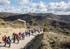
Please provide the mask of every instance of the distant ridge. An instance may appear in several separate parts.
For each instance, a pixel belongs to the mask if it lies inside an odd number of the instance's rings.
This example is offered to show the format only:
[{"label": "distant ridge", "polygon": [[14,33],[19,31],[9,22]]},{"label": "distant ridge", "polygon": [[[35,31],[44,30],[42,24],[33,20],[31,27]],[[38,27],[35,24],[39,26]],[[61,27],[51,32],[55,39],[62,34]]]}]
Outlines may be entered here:
[{"label": "distant ridge", "polygon": [[[8,20],[15,19],[16,20],[17,19],[21,19],[27,21],[31,20],[32,19],[40,20],[41,18],[41,21],[44,20],[46,21],[49,17],[50,18],[53,20],[65,22],[70,22],[70,15],[58,15],[51,13],[28,13],[24,14],[16,13],[2,12],[0,12],[0,18],[4,18]],[[34,17],[35,17],[35,18],[34,19]]]}]

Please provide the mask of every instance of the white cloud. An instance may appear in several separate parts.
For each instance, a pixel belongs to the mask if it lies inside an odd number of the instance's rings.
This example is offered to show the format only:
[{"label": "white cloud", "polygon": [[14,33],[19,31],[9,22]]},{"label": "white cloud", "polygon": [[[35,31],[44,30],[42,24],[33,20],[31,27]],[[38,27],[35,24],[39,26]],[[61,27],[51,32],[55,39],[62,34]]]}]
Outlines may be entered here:
[{"label": "white cloud", "polygon": [[32,0],[17,0],[17,5],[16,6],[12,6],[10,5],[11,3],[10,2],[12,1],[8,0],[0,0],[0,11],[1,11],[5,12],[3,11],[8,12],[21,13],[30,13],[28,12],[35,13],[48,13],[49,12],[59,14],[70,14],[70,2],[67,3],[63,1],[59,2],[50,2],[49,4],[45,3],[42,1],[38,2],[40,3],[32,2]]},{"label": "white cloud", "polygon": [[6,12],[17,13],[21,13],[21,10],[18,8],[16,8],[12,6],[4,6],[6,7],[0,6],[0,12]]},{"label": "white cloud", "polygon": [[48,11],[51,12],[52,11],[54,13],[61,14],[65,13],[63,14],[67,13],[65,14],[70,13],[70,2],[67,3],[63,1],[60,2],[52,2],[48,4]]},{"label": "white cloud", "polygon": [[12,6],[11,4],[11,0],[0,0],[0,12],[8,12],[17,13],[21,13],[21,10],[15,6]]},{"label": "white cloud", "polygon": [[21,12],[21,10],[17,8],[13,7],[8,7],[7,9],[6,7],[4,11],[8,12],[19,13]]},{"label": "white cloud", "polygon": [[22,12],[25,13],[31,12],[36,13],[43,12],[41,13],[46,12],[47,12],[46,4],[43,3],[45,2],[40,1],[39,3],[35,3],[31,1],[33,0],[18,0],[18,4],[20,8],[21,7],[20,9],[22,9]]},{"label": "white cloud", "polygon": [[10,0],[0,0],[0,5],[5,5],[10,4]]},{"label": "white cloud", "polygon": [[64,14],[62,13],[66,14],[65,13],[67,14],[68,13],[69,15],[70,11],[70,2],[67,3],[63,1],[59,2],[51,2],[48,4],[46,4],[42,1],[41,1],[38,3],[33,3],[32,0],[18,0],[19,2],[18,1],[19,7],[20,7],[22,8],[18,8],[23,12],[21,13],[29,13],[27,12],[36,13],[48,13],[49,12],[59,14]]},{"label": "white cloud", "polygon": [[16,1],[20,3],[17,4],[27,4],[32,1],[28,0],[18,0]]}]

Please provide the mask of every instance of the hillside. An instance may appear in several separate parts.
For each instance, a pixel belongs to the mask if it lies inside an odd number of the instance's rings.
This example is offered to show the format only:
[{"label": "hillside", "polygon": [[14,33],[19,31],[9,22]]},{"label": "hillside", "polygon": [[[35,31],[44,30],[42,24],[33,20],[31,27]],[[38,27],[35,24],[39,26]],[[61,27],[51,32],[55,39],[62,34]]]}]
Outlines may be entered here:
[{"label": "hillside", "polygon": [[52,32],[44,32],[44,35],[42,40],[42,44],[39,49],[70,49],[70,36],[65,35],[60,33]]},{"label": "hillside", "polygon": [[[69,43],[70,39],[69,36],[70,38],[70,15],[58,15],[50,13],[34,13],[20,14],[6,13],[0,13],[0,28],[3,28],[2,30],[0,29],[0,32],[3,32],[1,31],[6,32],[10,32],[12,29],[12,32],[17,31],[15,30],[20,31],[20,27],[22,32],[24,30],[26,29],[22,29],[26,27],[24,26],[28,27],[35,26],[41,26],[43,28],[44,34],[43,38],[41,40],[42,42],[40,47],[38,48],[41,49],[68,49],[66,48],[70,49],[70,43],[69,45],[70,41]],[[15,29],[16,28],[18,29]]]},{"label": "hillside", "polygon": [[[54,31],[56,30],[60,32],[69,32],[70,29],[70,18],[69,18],[70,16],[69,15],[56,15],[56,14],[52,14],[52,13],[27,13],[27,14],[13,14],[13,13],[4,13],[4,14],[3,13],[0,13],[0,19],[1,19],[1,21],[4,21],[1,23],[6,24],[4,26],[7,25],[7,26],[12,26],[12,27],[15,27],[15,26],[18,27],[18,25],[17,24],[19,24],[19,25],[21,24],[21,27],[23,27],[22,23],[23,24],[23,22],[20,23],[20,24],[19,23],[14,23],[16,21],[16,22],[19,22],[18,19],[26,21],[27,24],[29,26],[31,25],[31,26],[38,25],[43,27],[48,28],[46,27],[48,25],[50,30],[51,29],[52,31]],[[13,25],[12,25],[13,24]],[[20,26],[19,26],[20,27]],[[51,27],[50,26],[51,26]]]},{"label": "hillside", "polygon": [[[5,18],[11,16],[20,15],[17,13],[12,13],[0,12],[0,28],[7,28],[8,27],[19,28],[26,27],[24,26],[25,22],[19,21],[21,20],[16,19],[13,21],[5,21],[4,17]],[[13,16],[13,18],[14,18],[14,17]],[[7,18],[7,20],[8,20],[8,19]],[[24,20],[23,19],[23,21],[24,21]]]},{"label": "hillside", "polygon": [[[24,23],[26,21],[27,26],[33,26],[37,25],[43,27],[46,31],[48,29],[52,31],[60,32],[64,32],[66,34],[70,32],[70,15],[58,15],[50,13],[31,13],[23,14],[13,13],[9,13],[1,12],[0,15],[0,27],[9,27],[20,28],[24,27],[24,24],[26,23]],[[21,21],[18,21],[20,20],[18,19],[23,20]],[[48,25],[49,28],[47,28]],[[22,21],[23,21],[25,21],[23,22]]]}]

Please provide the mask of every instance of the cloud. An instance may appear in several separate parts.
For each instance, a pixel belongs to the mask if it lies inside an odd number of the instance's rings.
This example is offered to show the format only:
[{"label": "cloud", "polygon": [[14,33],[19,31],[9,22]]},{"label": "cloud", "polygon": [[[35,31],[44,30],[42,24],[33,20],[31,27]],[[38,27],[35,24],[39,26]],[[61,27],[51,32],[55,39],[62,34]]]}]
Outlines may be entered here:
[{"label": "cloud", "polygon": [[[36,3],[32,5],[33,10],[35,10],[34,12],[36,12],[37,13],[38,12],[38,13],[41,13],[41,12],[44,13],[47,12],[48,9],[47,8],[46,4],[44,4],[44,2],[40,1],[40,3],[37,4]],[[37,11],[37,12],[36,11]]]},{"label": "cloud", "polygon": [[52,11],[54,13],[60,14],[65,13],[63,14],[68,13],[70,13],[70,2],[67,3],[63,1],[59,2],[52,2],[48,4],[48,11],[51,12]]},{"label": "cloud", "polygon": [[45,3],[41,1],[38,3],[32,2],[32,0],[19,0],[21,1],[17,0],[19,1],[18,5],[19,3],[19,8],[20,6],[24,14],[25,13],[29,13],[27,12],[36,13],[40,13],[43,12],[41,13],[47,12],[46,4],[43,4]]},{"label": "cloud", "polygon": [[10,4],[10,0],[0,0],[0,5],[6,5]]},{"label": "cloud", "polygon": [[6,12],[17,13],[21,13],[21,10],[15,6],[12,6],[11,1],[12,0],[0,0],[0,12]]},{"label": "cloud", "polygon": [[4,9],[6,10],[3,11],[15,13],[20,13],[22,11],[18,8],[16,8],[12,6],[11,8],[10,6]]},{"label": "cloud", "polygon": [[21,13],[21,10],[18,8],[11,6],[3,6],[5,7],[1,6],[0,7],[0,12],[6,12],[17,13]]},{"label": "cloud", "polygon": [[49,12],[50,13],[61,14],[65,13],[63,14],[69,14],[70,12],[70,2],[67,3],[63,1],[59,2],[51,2],[48,4],[44,3],[46,2],[41,1],[37,3],[36,2],[32,2],[32,0],[18,0],[17,2],[19,6],[17,6],[22,8],[19,8],[21,13],[30,13],[28,12],[35,13],[48,13]]},{"label": "cloud", "polygon": [[[8,12],[21,13],[30,13],[28,12],[35,13],[49,13],[62,14],[70,14],[70,2],[66,3],[65,1],[57,2],[49,2],[48,4],[41,0],[40,1],[36,3],[37,2],[33,2],[33,0],[16,0],[17,2],[16,1],[15,6],[11,5],[11,0],[0,0],[0,11],[5,12],[3,11]],[[17,4],[16,5],[16,3],[17,3]]]}]

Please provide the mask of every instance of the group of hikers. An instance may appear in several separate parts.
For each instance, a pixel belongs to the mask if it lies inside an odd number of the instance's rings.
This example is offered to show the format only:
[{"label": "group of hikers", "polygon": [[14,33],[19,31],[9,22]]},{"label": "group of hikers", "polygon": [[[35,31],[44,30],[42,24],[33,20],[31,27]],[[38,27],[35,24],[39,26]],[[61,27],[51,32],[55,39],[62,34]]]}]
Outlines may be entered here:
[{"label": "group of hikers", "polygon": [[[30,30],[25,32],[13,33],[11,38],[11,36],[6,36],[5,34],[2,38],[3,42],[4,42],[4,46],[6,46],[8,43],[9,46],[8,47],[12,46],[11,45],[11,43],[19,43],[20,40],[24,40],[26,36],[34,35],[35,31]],[[38,30],[38,32],[39,32],[39,31]]]}]

